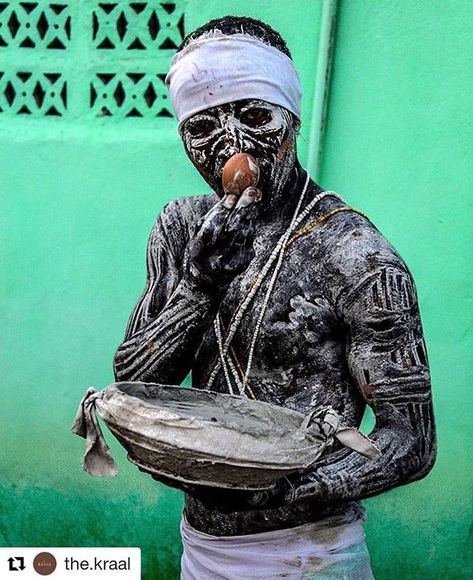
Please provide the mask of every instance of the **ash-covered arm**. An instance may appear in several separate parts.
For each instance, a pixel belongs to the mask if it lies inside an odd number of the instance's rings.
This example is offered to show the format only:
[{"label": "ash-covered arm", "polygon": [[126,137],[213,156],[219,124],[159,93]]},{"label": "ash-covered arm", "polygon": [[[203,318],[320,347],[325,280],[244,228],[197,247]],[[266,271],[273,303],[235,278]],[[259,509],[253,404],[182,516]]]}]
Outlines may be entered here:
[{"label": "ash-covered arm", "polygon": [[[116,353],[114,366],[116,379],[120,381],[141,381],[180,384],[190,370],[203,336],[215,316],[221,301],[233,279],[247,268],[254,255],[253,244],[255,221],[258,209],[256,203],[257,189],[249,187],[243,193],[234,209],[227,204],[228,197],[212,205],[213,197],[199,198],[182,198],[167,205],[159,217],[150,237],[147,258],[148,279],[145,289],[129,320],[125,340]],[[187,251],[188,260],[184,260]]]},{"label": "ash-covered arm", "polygon": [[147,254],[147,281],[145,289],[133,311],[128,322],[124,341],[117,350],[114,361],[115,378],[119,381],[142,381],[180,384],[190,370],[194,356],[205,330],[211,322],[218,306],[216,287],[212,291],[184,269],[182,262],[185,248],[189,240],[189,234],[182,218],[188,208],[189,200],[178,200],[167,205],[158,218],[149,238]]},{"label": "ash-covered arm", "polygon": [[386,263],[367,272],[355,287],[340,299],[339,311],[347,332],[347,360],[350,371],[366,402],[372,409],[376,418],[376,425],[370,436],[381,452],[381,456],[373,461],[346,449],[328,454],[305,472],[288,477],[292,485],[291,501],[312,497],[325,501],[360,499],[375,495],[394,487],[420,479],[428,473],[434,464],[436,453],[436,443],[428,364],[414,284],[408,271],[400,259],[390,264]]}]

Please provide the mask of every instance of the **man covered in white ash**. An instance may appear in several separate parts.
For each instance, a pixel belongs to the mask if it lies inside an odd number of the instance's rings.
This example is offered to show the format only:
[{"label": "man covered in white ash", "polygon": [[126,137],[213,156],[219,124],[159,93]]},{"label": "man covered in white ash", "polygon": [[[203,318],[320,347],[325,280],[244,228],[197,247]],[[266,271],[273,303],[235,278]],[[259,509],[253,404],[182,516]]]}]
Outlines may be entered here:
[{"label": "man covered in white ash", "polygon": [[[336,193],[322,190],[299,164],[295,142],[300,124],[301,86],[287,46],[278,33],[260,21],[247,18],[228,17],[210,22],[187,37],[173,60],[167,81],[186,153],[213,193],[177,199],[162,210],[151,233],[147,255],[148,281],[129,321],[125,339],[115,355],[116,380],[179,384],[191,370],[193,387],[237,394],[304,412],[331,405],[347,425],[359,427],[367,403],[376,415],[376,425],[370,436],[381,454],[373,461],[339,445],[331,448],[313,466],[282,479],[266,492],[234,491],[184,484],[185,511],[181,527],[183,540],[182,577],[195,579],[256,577],[372,578],[363,532],[364,511],[358,501],[424,477],[434,465],[436,449],[428,364],[413,280],[401,257],[366,217],[348,206]],[[221,184],[224,164],[238,153],[246,153],[255,179],[241,192]]]}]

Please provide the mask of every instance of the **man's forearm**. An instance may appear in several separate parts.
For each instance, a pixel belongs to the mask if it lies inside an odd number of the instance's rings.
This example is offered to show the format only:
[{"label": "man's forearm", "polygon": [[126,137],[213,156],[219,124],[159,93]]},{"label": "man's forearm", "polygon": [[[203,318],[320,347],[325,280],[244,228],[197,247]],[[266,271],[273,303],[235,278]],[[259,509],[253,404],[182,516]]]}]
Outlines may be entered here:
[{"label": "man's forearm", "polygon": [[[400,411],[393,407],[387,410],[392,414],[398,414],[400,421],[395,421],[390,417],[391,426],[385,426],[373,432],[370,437],[382,453],[376,460],[368,459],[354,452],[345,449],[327,455],[302,474],[295,474],[288,478],[292,485],[292,501],[313,497],[323,501],[336,501],[360,499],[375,495],[399,485],[407,484],[423,477],[429,472],[435,461],[435,437],[431,427],[427,433],[414,433],[404,421]],[[426,415],[432,417],[427,423],[432,426],[433,419],[430,404],[418,404],[411,407],[409,412],[419,416],[419,425],[422,420],[426,425]]]},{"label": "man's forearm", "polygon": [[190,370],[193,358],[205,331],[211,322],[217,310],[221,297],[222,290],[216,287],[211,288],[202,284],[191,275],[185,275],[159,315],[125,340],[118,349],[114,361],[115,378],[120,381],[144,381],[177,384],[183,380]]}]

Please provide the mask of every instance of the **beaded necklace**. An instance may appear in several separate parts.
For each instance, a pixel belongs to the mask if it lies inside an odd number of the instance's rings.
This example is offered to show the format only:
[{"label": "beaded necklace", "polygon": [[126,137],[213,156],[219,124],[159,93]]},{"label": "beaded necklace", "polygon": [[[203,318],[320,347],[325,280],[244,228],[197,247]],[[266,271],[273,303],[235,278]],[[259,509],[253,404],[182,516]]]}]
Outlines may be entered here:
[{"label": "beaded necklace", "polygon": [[[239,396],[244,395],[247,387],[253,361],[254,353],[262,322],[280,270],[282,265],[285,251],[288,246],[289,239],[301,222],[305,219],[316,204],[324,197],[328,195],[336,195],[331,191],[323,191],[312,199],[301,212],[300,210],[310,181],[310,175],[308,174],[293,216],[288,227],[279,239],[269,257],[244,298],[237,307],[233,315],[225,340],[223,340],[220,312],[219,310],[213,324],[217,342],[219,357],[216,361],[204,388],[210,389],[221,367],[230,393],[235,395],[230,374],[234,377]],[[257,320],[251,340],[246,368],[242,381],[229,355],[229,348],[242,319],[249,305],[275,262],[276,262],[263,302],[262,308]]]}]

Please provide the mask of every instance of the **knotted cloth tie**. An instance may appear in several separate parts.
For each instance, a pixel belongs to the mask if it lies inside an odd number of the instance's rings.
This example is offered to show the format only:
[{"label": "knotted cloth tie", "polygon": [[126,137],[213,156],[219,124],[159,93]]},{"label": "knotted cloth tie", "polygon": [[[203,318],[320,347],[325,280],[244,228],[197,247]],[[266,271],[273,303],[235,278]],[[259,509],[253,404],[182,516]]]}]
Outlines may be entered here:
[{"label": "knotted cloth tie", "polygon": [[100,426],[97,419],[95,406],[96,400],[102,397],[102,392],[98,392],[93,387],[89,387],[86,392],[80,403],[71,431],[86,440],[86,447],[83,458],[82,463],[84,470],[91,475],[105,477],[115,477],[118,473],[118,467],[111,455],[110,450],[104,439]]}]

